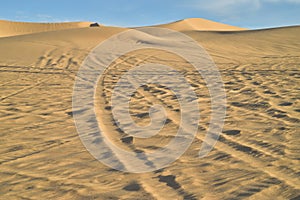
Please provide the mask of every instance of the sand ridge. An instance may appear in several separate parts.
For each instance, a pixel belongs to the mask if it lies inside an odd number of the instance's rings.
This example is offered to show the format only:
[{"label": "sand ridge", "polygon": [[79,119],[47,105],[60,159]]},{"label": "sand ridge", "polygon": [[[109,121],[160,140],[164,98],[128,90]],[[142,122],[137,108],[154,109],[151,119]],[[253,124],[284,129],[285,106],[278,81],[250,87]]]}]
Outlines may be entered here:
[{"label": "sand ridge", "polygon": [[54,31],[68,29],[89,27],[92,22],[72,22],[52,23],[39,23],[21,22],[17,22],[4,20],[0,20],[0,37],[7,37],[19,35],[29,34],[41,32]]},{"label": "sand ridge", "polygon": [[181,20],[174,22],[165,24],[154,26],[155,27],[167,28],[179,31],[197,30],[202,31],[236,31],[247,30],[246,28],[242,28],[225,24],[204,19],[200,18],[188,18],[186,19]]}]

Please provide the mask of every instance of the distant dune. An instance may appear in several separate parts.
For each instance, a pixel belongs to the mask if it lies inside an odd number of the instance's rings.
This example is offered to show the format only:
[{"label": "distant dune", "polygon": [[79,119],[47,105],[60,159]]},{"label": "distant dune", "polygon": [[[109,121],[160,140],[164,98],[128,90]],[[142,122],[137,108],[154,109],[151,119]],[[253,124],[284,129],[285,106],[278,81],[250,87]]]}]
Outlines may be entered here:
[{"label": "distant dune", "polygon": [[[0,20],[0,37],[7,37],[21,35],[36,33],[43,32],[63,30],[67,29],[82,28],[89,27],[93,22],[74,22],[52,23],[41,23],[19,22],[3,20]],[[167,28],[179,31],[199,30],[200,31],[232,31],[247,30],[247,29],[229,25],[224,24],[208,20],[199,18],[190,18],[166,24],[152,26],[155,27]]]},{"label": "distant dune", "polygon": [[40,32],[54,31],[66,29],[79,28],[88,27],[92,23],[90,22],[74,22],[54,23],[38,23],[20,22],[8,21],[4,20],[0,20],[0,37],[6,37],[20,35],[35,33]]},{"label": "distant dune", "polygon": [[[89,22],[42,24],[0,21],[0,177],[0,199],[172,199],[203,199],[207,200],[230,199],[247,199],[251,200],[268,199],[299,199],[300,189],[299,173],[300,169],[300,135],[299,131],[300,117],[299,87],[300,83],[300,26],[258,30],[250,30],[201,19],[187,19],[172,23],[154,26],[168,28],[180,31],[196,40],[210,55],[219,68],[225,87],[227,99],[227,114],[222,134],[213,150],[206,158],[198,159],[198,153],[206,133],[211,115],[210,103],[211,97],[204,81],[183,58],[165,51],[158,51],[154,49],[145,49],[127,54],[114,61],[99,79],[95,94],[95,112],[100,127],[110,141],[119,147],[132,152],[150,152],[165,145],[174,137],[180,125],[180,107],[175,95],[168,88],[152,84],[139,88],[131,98],[130,111],[134,120],[140,125],[147,125],[150,120],[148,113],[151,105],[160,104],[164,106],[168,121],[160,133],[150,138],[138,138],[130,139],[127,134],[118,128],[111,112],[111,98],[112,90],[123,73],[135,66],[147,63],[158,63],[172,67],[181,72],[192,86],[199,98],[200,114],[199,130],[192,144],[181,158],[166,168],[152,172],[139,174],[125,173],[113,170],[94,159],[85,148],[78,137],[72,111],[72,96],[75,77],[85,57],[96,45],[114,35],[128,29],[126,28],[103,26],[99,28],[91,28]],[[119,162],[126,167],[136,164],[125,158]],[[106,152],[103,157],[112,156]],[[84,109],[77,112],[84,113]]]},{"label": "distant dune", "polygon": [[155,27],[160,27],[167,28],[179,31],[195,30],[208,31],[232,31],[247,30],[247,29],[229,25],[216,22],[200,18],[189,18],[187,19],[181,20],[174,22],[171,23],[154,26]]}]

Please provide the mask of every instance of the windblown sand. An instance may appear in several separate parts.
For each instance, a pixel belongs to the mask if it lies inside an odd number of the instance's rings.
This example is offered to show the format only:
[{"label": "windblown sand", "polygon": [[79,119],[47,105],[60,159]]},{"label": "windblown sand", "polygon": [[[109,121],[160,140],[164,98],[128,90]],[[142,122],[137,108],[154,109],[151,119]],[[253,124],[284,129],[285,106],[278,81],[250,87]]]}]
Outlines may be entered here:
[{"label": "windblown sand", "polygon": [[106,109],[110,104],[111,91],[123,72],[134,66],[146,63],[159,63],[172,66],[182,71],[188,81],[192,83],[198,98],[201,118],[197,135],[189,149],[175,162],[166,168],[149,173],[135,174],[112,170],[92,157],[81,142],[75,127],[72,114],[72,96],[74,81],[78,70],[85,57],[96,45],[113,35],[127,30],[123,28],[105,26],[90,28],[88,22],[61,24],[36,24],[1,21],[0,30],[0,96],[0,152],[0,199],[256,199],[300,199],[300,189],[300,128],[300,71],[300,26],[261,30],[246,30],[200,19],[187,19],[182,21],[158,26],[181,31],[194,39],[202,45],[212,57],[219,69],[226,88],[227,102],[227,115],[223,132],[212,152],[206,158],[198,159],[198,153],[210,119],[210,97],[204,81],[201,77],[189,73],[189,64],[181,58],[170,53],[150,49],[133,52],[122,56],[111,65],[99,82],[96,105],[100,126],[109,133],[109,139],[124,149],[132,151],[152,151],[167,144],[175,134],[179,125],[180,108],[173,93],[166,88],[151,84],[138,90],[132,98],[130,104],[132,117],[140,126],[149,123],[150,119],[147,114],[150,106],[157,103],[164,105],[169,121],[157,136],[146,139],[135,139],[129,144],[121,140],[126,136],[114,123],[110,109]]}]

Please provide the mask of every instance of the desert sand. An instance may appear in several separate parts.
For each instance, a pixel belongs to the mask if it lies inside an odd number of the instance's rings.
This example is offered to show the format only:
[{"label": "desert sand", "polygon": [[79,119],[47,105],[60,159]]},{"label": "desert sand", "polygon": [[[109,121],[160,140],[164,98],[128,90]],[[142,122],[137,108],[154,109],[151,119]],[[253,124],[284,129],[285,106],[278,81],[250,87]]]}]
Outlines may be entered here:
[{"label": "desert sand", "polygon": [[299,129],[300,119],[300,75],[299,71],[300,59],[300,26],[255,30],[249,30],[200,19],[186,19],[181,21],[157,26],[179,31],[191,37],[206,49],[218,67],[225,85],[227,100],[227,113],[222,134],[213,150],[207,157],[199,159],[198,153],[210,121],[210,97],[203,79],[189,71],[189,65],[184,59],[171,53],[149,49],[132,52],[121,57],[111,65],[99,82],[95,104],[100,125],[106,132],[112,142],[126,150],[150,152],[167,144],[176,132],[179,125],[180,108],[172,92],[163,87],[152,85],[139,89],[131,100],[130,105],[132,117],[137,124],[144,125],[149,122],[148,109],[154,103],[164,104],[169,121],[157,136],[145,139],[136,138],[130,144],[121,139],[127,136],[118,129],[112,118],[112,114],[109,108],[112,89],[123,73],[132,67],[145,63],[158,63],[172,66],[181,71],[192,84],[198,97],[200,112],[199,130],[192,144],[180,158],[168,167],[153,172],[137,174],[122,172],[109,168],[98,161],[86,150],[79,137],[74,123],[72,109],[72,94],[76,74],[86,56],[96,45],[113,35],[129,29],[109,26],[89,27],[91,22],[46,24],[23,23],[0,21],[0,66],[1,72],[0,125],[0,199],[207,199],[299,199],[300,189],[299,175],[300,171],[300,133]]},{"label": "desert sand", "polygon": [[229,31],[248,30],[245,28],[243,28],[229,25],[216,22],[200,18],[187,18],[189,19],[180,20],[175,22],[153,26],[156,27],[167,28],[172,29],[178,31],[196,30],[201,31]]},{"label": "desert sand", "polygon": [[67,29],[78,28],[88,27],[91,23],[92,22],[74,22],[54,23],[40,23],[20,22],[16,22],[4,20],[0,20],[0,26],[1,28],[0,33],[0,37],[6,37],[20,35],[36,33],[41,32],[55,31]]}]

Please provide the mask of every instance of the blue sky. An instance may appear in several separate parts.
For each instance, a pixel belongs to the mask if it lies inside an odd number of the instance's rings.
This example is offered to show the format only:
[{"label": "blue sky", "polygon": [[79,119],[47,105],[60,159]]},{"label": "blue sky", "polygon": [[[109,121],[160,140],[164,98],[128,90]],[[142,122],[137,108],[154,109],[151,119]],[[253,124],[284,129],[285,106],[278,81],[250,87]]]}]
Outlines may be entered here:
[{"label": "blue sky", "polygon": [[105,25],[128,26],[136,26],[149,25],[169,22],[187,18],[199,17],[233,25],[249,28],[259,28],[281,26],[296,25],[300,25],[300,0],[180,0],[104,0],[68,0],[8,0],[1,3],[0,12],[0,19],[5,19],[19,21],[47,22],[68,21],[95,21]]}]

